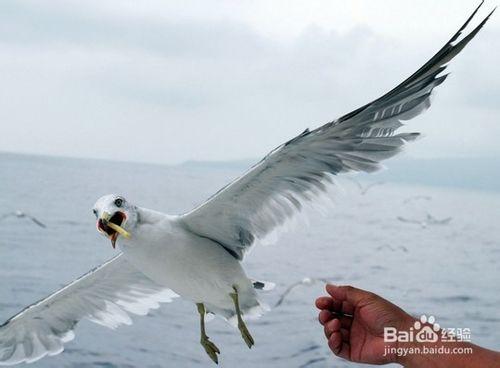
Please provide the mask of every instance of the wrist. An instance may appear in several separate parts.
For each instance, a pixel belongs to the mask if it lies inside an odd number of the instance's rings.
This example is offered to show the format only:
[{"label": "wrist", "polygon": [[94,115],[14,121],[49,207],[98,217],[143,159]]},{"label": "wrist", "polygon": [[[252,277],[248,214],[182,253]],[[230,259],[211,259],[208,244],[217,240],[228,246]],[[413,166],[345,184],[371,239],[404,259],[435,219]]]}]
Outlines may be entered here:
[{"label": "wrist", "polygon": [[[482,348],[467,341],[459,341],[452,335],[447,334],[444,330],[438,329],[432,331],[436,332],[432,339],[428,334],[426,339],[422,339],[421,335],[414,334],[411,341],[398,343],[398,349],[402,353],[395,358],[397,363],[409,368],[418,368],[422,367],[431,368],[449,367],[452,366],[456,368],[467,367],[482,367],[482,365],[473,365],[473,362],[477,362],[486,354],[482,354],[487,350]],[[432,328],[432,325],[424,324],[419,331],[421,331],[428,326]],[[491,358],[487,353],[486,358]]]},{"label": "wrist", "polygon": [[442,359],[447,354],[454,344],[450,344],[449,336],[440,328],[438,324],[433,324],[434,320],[426,321],[425,317],[418,319],[411,316],[404,323],[401,330],[401,336],[398,340],[397,347],[397,352],[395,362],[406,367],[440,367],[439,363]]},{"label": "wrist", "polygon": [[422,343],[410,342],[406,343],[402,343],[398,344],[398,348],[401,353],[396,356],[396,363],[408,368],[419,367],[426,367],[430,368],[435,366],[432,363],[432,356],[427,355],[421,353],[424,349],[429,347]]}]

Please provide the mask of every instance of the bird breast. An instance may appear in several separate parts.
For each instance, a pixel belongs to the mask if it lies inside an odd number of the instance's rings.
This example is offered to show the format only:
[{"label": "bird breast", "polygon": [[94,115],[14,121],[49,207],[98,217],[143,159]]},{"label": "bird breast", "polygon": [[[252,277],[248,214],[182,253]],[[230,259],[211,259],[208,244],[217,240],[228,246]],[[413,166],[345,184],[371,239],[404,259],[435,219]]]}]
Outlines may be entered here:
[{"label": "bird breast", "polygon": [[153,225],[140,225],[132,235],[131,239],[122,239],[120,246],[128,260],[143,273],[154,281],[171,289],[181,296],[194,302],[202,302],[225,306],[233,302],[228,298],[234,284],[246,289],[251,284],[239,262],[218,244],[208,239],[200,237],[186,230],[181,226],[171,222]]}]

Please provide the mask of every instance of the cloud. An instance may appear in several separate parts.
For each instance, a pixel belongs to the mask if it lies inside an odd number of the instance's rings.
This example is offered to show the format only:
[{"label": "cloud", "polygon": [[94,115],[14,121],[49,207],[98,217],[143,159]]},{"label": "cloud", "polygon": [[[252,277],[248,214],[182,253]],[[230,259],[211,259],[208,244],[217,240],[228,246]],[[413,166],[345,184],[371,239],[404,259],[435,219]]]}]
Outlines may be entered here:
[{"label": "cloud", "polygon": [[[193,159],[235,159],[260,156],[308,127],[314,127],[331,120],[381,95],[410,74],[438,50],[455,29],[439,32],[439,36],[425,39],[415,32],[415,42],[380,33],[373,27],[361,22],[344,31],[312,23],[290,37],[271,37],[254,23],[244,21],[239,11],[219,17],[217,9],[205,16],[192,3],[183,10],[167,2],[163,13],[157,2],[144,2],[142,8],[130,2],[113,3],[115,7],[96,2],[0,2],[0,71],[0,150],[170,163]],[[494,138],[499,132],[498,117],[499,78],[494,70],[500,58],[498,48],[491,48],[499,30],[486,28],[452,65],[453,77],[438,90],[436,101],[430,112],[410,124],[409,130],[423,130],[429,138],[411,148],[415,155],[431,156],[500,153]],[[482,129],[477,129],[479,116]],[[474,121],[474,134],[469,134]]]}]

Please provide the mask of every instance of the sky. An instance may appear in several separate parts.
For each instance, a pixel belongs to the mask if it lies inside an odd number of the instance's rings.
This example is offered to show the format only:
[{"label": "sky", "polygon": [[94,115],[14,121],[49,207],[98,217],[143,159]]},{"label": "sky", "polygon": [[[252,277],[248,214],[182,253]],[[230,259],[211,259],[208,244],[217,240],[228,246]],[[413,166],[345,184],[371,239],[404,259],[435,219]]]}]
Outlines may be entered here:
[{"label": "sky", "polygon": [[[329,0],[218,1],[198,0],[170,1],[162,0],[10,1],[0,1],[0,151],[173,164],[189,160],[237,160],[260,157],[305,129],[318,127],[380,96],[419,68],[451,37],[479,2],[475,1]],[[498,12],[450,66],[452,76],[436,91],[431,109],[409,123],[405,130],[422,132],[425,137],[407,148],[405,155],[416,158],[500,156],[500,74],[497,69],[500,64],[500,16]],[[494,2],[486,1],[482,15],[495,6]]]}]

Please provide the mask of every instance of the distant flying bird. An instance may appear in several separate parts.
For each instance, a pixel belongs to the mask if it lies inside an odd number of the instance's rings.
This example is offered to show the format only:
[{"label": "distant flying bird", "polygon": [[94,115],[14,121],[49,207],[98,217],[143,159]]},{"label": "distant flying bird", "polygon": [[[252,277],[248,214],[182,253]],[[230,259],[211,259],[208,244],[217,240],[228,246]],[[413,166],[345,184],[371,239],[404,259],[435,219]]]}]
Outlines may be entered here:
[{"label": "distant flying bird", "polygon": [[452,219],[452,217],[448,217],[443,219],[437,219],[428,213],[425,219],[420,220],[416,219],[410,219],[399,216],[396,218],[400,221],[406,223],[418,224],[419,225],[423,228],[425,228],[431,225],[445,225],[449,224]]},{"label": "distant flying bird", "polygon": [[415,201],[422,200],[431,201],[432,199],[432,197],[431,196],[423,195],[417,195],[409,197],[404,200],[403,199],[403,204],[408,204]]},{"label": "distant flying bird", "polygon": [[462,37],[462,32],[476,13],[477,9],[442,49],[414,74],[382,97],[314,130],[307,130],[275,149],[242,176],[229,184],[192,211],[176,217],[137,206],[117,195],[109,195],[99,198],[94,207],[98,230],[110,239],[113,246],[118,245],[122,253],[59,291],[25,309],[0,326],[0,364],[11,364],[35,361],[45,356],[61,353],[64,344],[74,337],[73,331],[79,320],[86,319],[112,328],[131,323],[130,314],[143,315],[160,303],[170,301],[175,293],[195,303],[200,317],[201,344],[211,359],[218,363],[219,348],[206,336],[205,315],[210,312],[229,320],[236,325],[249,348],[255,344],[243,318],[260,315],[264,309],[257,297],[256,289],[265,289],[265,283],[252,281],[246,274],[240,262],[248,250],[299,212],[306,203],[319,200],[326,191],[332,175],[355,171],[371,172],[377,170],[380,162],[399,153],[405,143],[418,137],[419,133],[396,133],[402,122],[417,116],[430,106],[430,96],[433,89],[445,81],[447,74],[442,74],[447,65],[481,29],[492,13],[469,33]]},{"label": "distant flying bird", "polygon": [[10,212],[0,216],[0,221],[10,217],[15,217],[23,219],[23,218],[27,218],[40,227],[45,228],[46,228],[46,225],[33,216],[22,211],[18,210],[15,211],[11,212]]},{"label": "distant flying bird", "polygon": [[311,278],[307,277],[303,279],[288,286],[275,304],[274,306],[275,308],[280,306],[284,301],[289,294],[296,288],[300,286],[309,286],[319,282],[325,283],[326,284],[330,282],[330,280],[326,278]]},{"label": "distant flying bird", "polygon": [[397,219],[401,222],[406,223],[417,224],[423,227],[424,228],[427,226],[425,221],[423,220],[410,219],[402,217],[403,216],[398,216]]},{"label": "distant flying bird", "polygon": [[350,180],[356,184],[359,190],[362,195],[366,195],[369,190],[377,186],[380,186],[385,184],[386,183],[382,181],[370,183],[365,186],[363,186],[360,182],[356,180],[351,178]]},{"label": "distant flying bird", "polygon": [[394,247],[388,244],[383,244],[385,245],[381,245],[376,248],[377,250],[381,250],[385,248],[386,248],[394,252],[395,251],[400,250],[406,253],[408,252],[408,248],[406,246],[400,245],[396,247],[395,245]]}]

